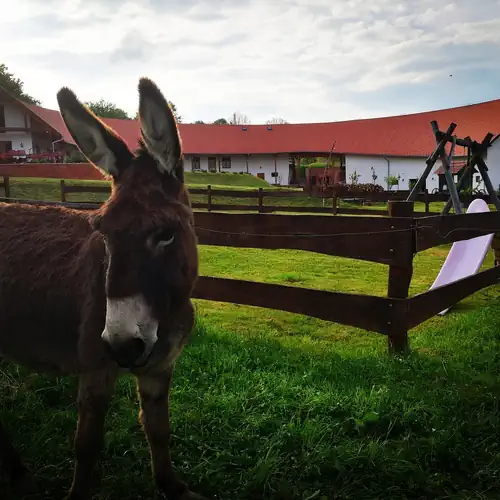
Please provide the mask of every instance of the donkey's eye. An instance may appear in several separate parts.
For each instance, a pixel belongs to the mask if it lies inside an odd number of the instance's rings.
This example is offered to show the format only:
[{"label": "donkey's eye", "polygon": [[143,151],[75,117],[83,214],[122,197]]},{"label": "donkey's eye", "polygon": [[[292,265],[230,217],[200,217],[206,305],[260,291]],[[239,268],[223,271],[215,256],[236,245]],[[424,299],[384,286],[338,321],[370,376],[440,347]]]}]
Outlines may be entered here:
[{"label": "donkey's eye", "polygon": [[164,229],[150,234],[146,241],[146,244],[149,249],[155,253],[162,252],[166,248],[170,246],[174,242],[175,238],[175,230],[171,229]]},{"label": "donkey's eye", "polygon": [[157,249],[160,250],[165,248],[169,246],[173,243],[175,238],[175,234],[173,230],[163,230],[155,236],[156,246]]}]

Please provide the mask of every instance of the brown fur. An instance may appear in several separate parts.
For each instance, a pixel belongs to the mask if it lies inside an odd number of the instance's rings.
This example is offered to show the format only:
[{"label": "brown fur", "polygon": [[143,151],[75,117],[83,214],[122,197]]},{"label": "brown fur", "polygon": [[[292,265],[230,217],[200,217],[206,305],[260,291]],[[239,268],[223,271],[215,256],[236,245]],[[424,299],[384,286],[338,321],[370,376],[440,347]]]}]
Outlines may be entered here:
[{"label": "brown fur", "polygon": [[[163,98],[152,82],[143,78],[139,87],[144,118],[144,137],[159,124],[146,114],[149,109],[164,112],[159,123],[166,131],[162,136],[172,155],[163,163],[173,168],[171,172],[161,168],[158,156],[151,153],[157,143],[143,142],[132,155],[117,136],[70,96],[60,94],[61,111],[70,131],[82,150],[98,167],[104,168],[96,145],[87,141],[86,127],[100,131],[112,158],[113,189],[109,199],[95,214],[61,207],[0,204],[0,355],[38,371],[79,375],[78,422],[75,438],[76,466],[68,499],[91,499],[91,478],[102,446],[104,421],[116,378],[122,371],[108,354],[101,339],[106,317],[106,298],[143,294],[159,322],[158,339],[146,364],[128,370],[136,376],[141,406],[140,418],[150,447],[154,477],[158,487],[169,499],[184,500],[200,498],[176,477],[170,461],[168,399],[174,363],[187,341],[194,322],[194,313],[190,297],[198,272],[198,258],[194,228],[188,193],[183,183],[182,156],[174,120]],[[0,423],[0,460],[19,494],[31,483],[29,473]],[[174,243],[163,252],[154,248],[155,237],[161,237],[162,231],[175,235]]]}]

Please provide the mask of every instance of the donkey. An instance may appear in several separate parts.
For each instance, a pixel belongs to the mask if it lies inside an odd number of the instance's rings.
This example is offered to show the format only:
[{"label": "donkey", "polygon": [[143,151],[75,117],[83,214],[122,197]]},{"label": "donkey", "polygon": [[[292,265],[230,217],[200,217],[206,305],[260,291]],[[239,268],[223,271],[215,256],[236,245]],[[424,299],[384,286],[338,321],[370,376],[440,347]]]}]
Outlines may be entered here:
[{"label": "donkey", "polygon": [[[105,418],[117,376],[129,372],[136,377],[140,406],[139,417],[149,445],[153,475],[159,491],[171,500],[204,500],[178,478],[172,467],[169,449],[169,392],[175,361],[188,341],[195,319],[191,293],[198,275],[198,251],[190,200],[184,181],[182,146],[175,118],[166,100],[156,85],[147,77],[138,81],[140,135],[137,151],[131,152],[120,136],[84,106],[70,89],[62,87],[57,95],[61,115],[77,146],[90,162],[112,179],[112,191],[108,200],[96,211],[88,212],[57,206],[39,206],[23,204],[0,204],[0,355],[36,371],[64,375],[78,374],[78,420],[74,441],[76,461],[67,500],[89,500],[92,496],[91,480],[102,448]],[[17,452],[0,422],[0,460],[19,499],[34,485],[33,476]]]}]

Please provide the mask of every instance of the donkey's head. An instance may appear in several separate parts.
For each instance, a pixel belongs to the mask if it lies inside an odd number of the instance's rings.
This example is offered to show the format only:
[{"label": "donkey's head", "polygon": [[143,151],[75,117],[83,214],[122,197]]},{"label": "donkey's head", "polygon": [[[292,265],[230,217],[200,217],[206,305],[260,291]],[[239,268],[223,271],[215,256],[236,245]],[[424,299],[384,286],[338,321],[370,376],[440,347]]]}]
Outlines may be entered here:
[{"label": "donkey's head", "polygon": [[139,117],[141,133],[138,149],[132,153],[123,140],[78,100],[73,92],[63,87],[57,94],[60,111],[69,131],[82,152],[92,164],[112,177],[112,195],[93,217],[93,227],[103,235],[106,251],[106,319],[102,338],[111,356],[123,367],[134,368],[145,365],[156,344],[172,345],[181,328],[191,328],[193,314],[189,298],[197,273],[198,263],[196,241],[188,195],[184,185],[183,162],[180,139],[175,118],[169,105],[155,84],[150,79],[142,78],[139,83]]}]

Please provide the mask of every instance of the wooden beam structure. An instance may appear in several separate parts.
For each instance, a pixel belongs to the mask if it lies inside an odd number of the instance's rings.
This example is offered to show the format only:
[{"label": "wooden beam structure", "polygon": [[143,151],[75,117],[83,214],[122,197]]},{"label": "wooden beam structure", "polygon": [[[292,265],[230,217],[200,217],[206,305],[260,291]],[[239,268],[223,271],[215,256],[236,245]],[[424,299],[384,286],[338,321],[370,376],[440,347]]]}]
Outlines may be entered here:
[{"label": "wooden beam structure", "polygon": [[[452,205],[456,214],[462,214],[462,205],[459,194],[465,183],[467,178],[473,171],[476,166],[482,177],[489,196],[489,201],[494,204],[498,211],[500,208],[500,201],[494,189],[488,174],[488,168],[484,160],[484,156],[488,148],[491,146],[494,134],[488,133],[481,142],[477,142],[469,137],[463,138],[456,137],[453,133],[457,126],[454,122],[451,123],[446,132],[440,131],[437,121],[431,121],[431,126],[436,142],[436,148],[426,161],[427,166],[408,196],[406,201],[415,201],[421,190],[427,178],[439,158],[441,160],[446,182],[448,188],[449,196],[441,213],[444,215],[448,214]],[[455,146],[458,145],[468,148],[468,161],[462,176],[456,185],[453,180],[452,173],[450,168]],[[450,142],[452,146],[449,155],[446,154],[446,146]]]}]

